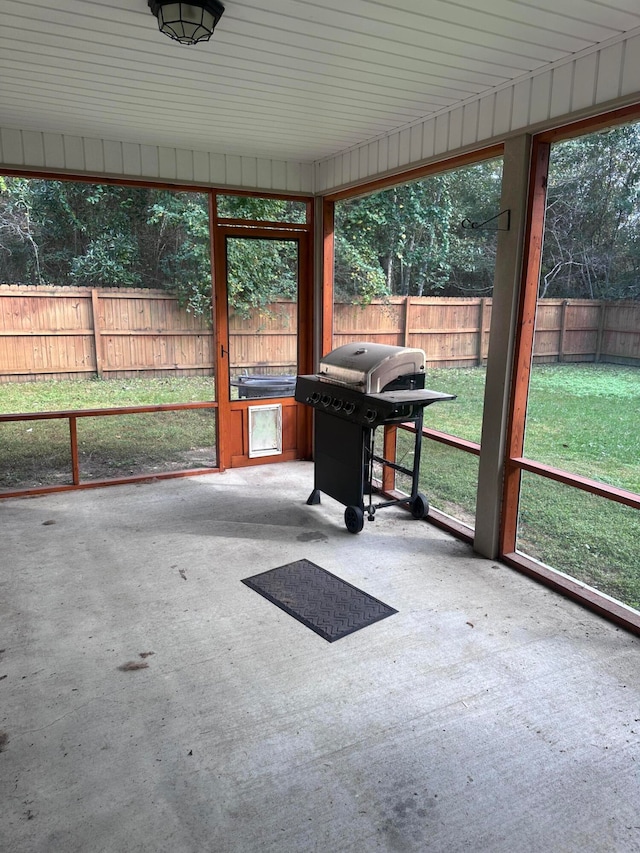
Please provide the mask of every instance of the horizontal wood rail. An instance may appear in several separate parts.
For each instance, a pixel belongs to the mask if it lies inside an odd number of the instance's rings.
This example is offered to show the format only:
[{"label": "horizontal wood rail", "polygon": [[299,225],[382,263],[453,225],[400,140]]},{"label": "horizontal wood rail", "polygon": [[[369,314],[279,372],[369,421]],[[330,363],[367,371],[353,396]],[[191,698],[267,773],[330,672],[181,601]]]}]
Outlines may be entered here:
[{"label": "horizontal wood rail", "polygon": [[219,472],[220,468],[214,467],[212,468],[198,468],[169,472],[158,472],[134,475],[121,478],[116,478],[50,486],[46,486],[6,492],[0,492],[0,500],[15,498],[31,497],[46,494],[128,484],[139,482],[146,482],[154,480],[159,480],[188,477]]},{"label": "horizontal wood rail", "polygon": [[607,498],[618,503],[640,510],[640,495],[608,484],[562,470],[549,465],[522,457],[509,460],[507,464],[513,468],[530,472],[566,485],[579,489],[588,493]]},{"label": "horizontal wood rail", "polygon": [[[481,449],[481,444],[467,440],[456,436],[426,427],[423,427],[422,432],[423,436],[430,439],[474,455],[479,456]],[[415,424],[406,423],[401,425],[401,428],[411,432],[415,432]]]},{"label": "horizontal wood rail", "polygon": [[121,407],[53,411],[47,412],[12,413],[0,414],[0,422],[57,419],[120,415],[196,409],[218,408],[218,402],[199,402]]},{"label": "horizontal wood rail", "polygon": [[640,613],[632,608],[613,598],[571,577],[529,557],[516,551],[503,555],[500,559],[509,566],[527,575],[626,629],[640,636]]},{"label": "horizontal wood rail", "polygon": [[213,467],[191,469],[168,472],[158,472],[81,482],[78,448],[77,425],[78,418],[98,417],[192,410],[217,409],[219,404],[213,401],[176,404],[164,404],[122,407],[5,414],[0,414],[0,423],[33,421],[40,420],[68,420],[71,463],[71,483],[67,484],[37,487],[0,492],[0,500],[8,498],[33,496],[57,492],[99,487],[109,485],[115,485],[160,479],[165,479],[217,472],[221,468]]}]

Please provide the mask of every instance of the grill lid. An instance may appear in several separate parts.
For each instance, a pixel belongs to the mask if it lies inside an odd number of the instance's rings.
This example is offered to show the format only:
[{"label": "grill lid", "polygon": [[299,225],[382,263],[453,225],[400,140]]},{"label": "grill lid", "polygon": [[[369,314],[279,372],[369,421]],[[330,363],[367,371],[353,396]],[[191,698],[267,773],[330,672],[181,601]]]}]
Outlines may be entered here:
[{"label": "grill lid", "polygon": [[368,342],[355,342],[338,347],[321,359],[318,374],[324,380],[352,388],[363,393],[379,393],[393,381],[405,376],[424,373],[425,369],[425,353],[420,349],[394,346]]}]

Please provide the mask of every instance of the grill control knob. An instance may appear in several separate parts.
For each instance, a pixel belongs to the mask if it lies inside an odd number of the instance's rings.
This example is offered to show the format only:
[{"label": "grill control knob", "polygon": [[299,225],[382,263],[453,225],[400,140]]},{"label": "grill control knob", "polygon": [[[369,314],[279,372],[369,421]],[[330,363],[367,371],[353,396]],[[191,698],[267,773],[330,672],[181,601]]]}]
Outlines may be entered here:
[{"label": "grill control knob", "polygon": [[333,398],[331,405],[332,409],[336,411],[338,411],[342,408],[343,404],[342,400],[338,398]]},{"label": "grill control knob", "polygon": [[364,416],[366,421],[370,423],[371,422],[372,422],[376,419],[377,415],[377,411],[374,409],[367,409]]},{"label": "grill control knob", "polygon": [[331,397],[327,394],[323,394],[321,397],[320,402],[321,402],[323,406],[327,407],[330,405],[331,401]]},{"label": "grill control knob", "polygon": [[352,415],[355,409],[355,405],[352,401],[348,401],[344,404],[343,409],[346,415]]},{"label": "grill control knob", "polygon": [[311,403],[312,404],[317,404],[320,400],[320,396],[321,396],[318,392],[314,392],[307,398],[307,402]]}]

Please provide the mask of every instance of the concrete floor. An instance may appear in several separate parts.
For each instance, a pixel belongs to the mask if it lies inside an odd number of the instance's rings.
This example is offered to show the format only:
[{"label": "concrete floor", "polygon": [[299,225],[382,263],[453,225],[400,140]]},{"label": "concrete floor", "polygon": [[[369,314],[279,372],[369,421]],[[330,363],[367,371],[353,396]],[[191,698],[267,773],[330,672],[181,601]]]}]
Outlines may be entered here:
[{"label": "concrete floor", "polygon": [[[0,758],[0,848],[3,853],[130,853],[277,853],[410,851],[517,853],[640,851],[640,640],[507,568],[474,556],[469,547],[394,507],[385,511],[357,537],[344,530],[341,506],[327,498],[316,508],[304,505],[312,484],[312,466],[294,462],[206,476],[0,502],[2,540],[0,624],[0,730],[6,735]],[[241,578],[305,557],[397,608],[398,614],[330,644],[241,583]],[[121,671],[127,661],[147,662],[145,669]]]}]

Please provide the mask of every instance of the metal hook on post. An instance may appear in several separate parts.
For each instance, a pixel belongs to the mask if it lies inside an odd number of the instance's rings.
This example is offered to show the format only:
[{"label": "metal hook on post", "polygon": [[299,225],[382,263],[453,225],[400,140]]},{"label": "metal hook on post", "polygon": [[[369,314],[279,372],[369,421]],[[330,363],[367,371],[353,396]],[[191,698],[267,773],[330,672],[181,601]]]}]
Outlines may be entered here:
[{"label": "metal hook on post", "polygon": [[461,223],[461,228],[465,229],[478,230],[483,229],[489,223],[493,222],[501,217],[506,216],[506,225],[498,225],[485,230],[502,231],[509,231],[511,222],[511,209],[506,209],[493,216],[481,222],[476,222],[472,221],[468,218],[463,219]]}]

